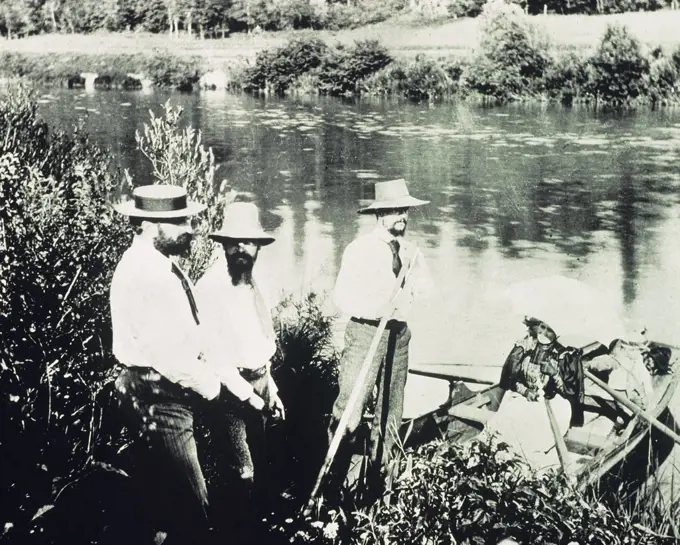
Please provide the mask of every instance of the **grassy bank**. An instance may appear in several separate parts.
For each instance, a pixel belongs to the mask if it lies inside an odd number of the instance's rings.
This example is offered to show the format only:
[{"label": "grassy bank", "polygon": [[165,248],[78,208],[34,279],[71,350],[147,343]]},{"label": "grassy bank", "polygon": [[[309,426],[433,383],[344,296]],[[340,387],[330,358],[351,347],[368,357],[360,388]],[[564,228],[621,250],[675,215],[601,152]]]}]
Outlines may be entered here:
[{"label": "grassy bank", "polygon": [[[12,40],[0,40],[0,51],[40,54],[48,53],[94,55],[110,55],[133,54],[156,51],[170,53],[177,56],[199,56],[205,59],[207,69],[220,69],[237,59],[254,58],[258,51],[278,47],[290,40],[311,34],[326,42],[350,45],[356,40],[377,39],[396,57],[412,57],[420,53],[447,55],[451,54],[468,55],[479,42],[479,18],[471,18],[420,23],[414,18],[404,18],[359,28],[336,31],[295,31],[265,32],[255,35],[235,34],[225,39],[201,40],[184,37],[173,39],[164,34],[134,33],[82,35],[74,34],[51,34]],[[580,50],[595,48],[609,24],[625,25],[640,42],[647,45],[673,48],[680,45],[680,10],[674,11],[645,12],[603,15],[549,15],[532,16],[528,19],[545,33],[557,47]]]}]

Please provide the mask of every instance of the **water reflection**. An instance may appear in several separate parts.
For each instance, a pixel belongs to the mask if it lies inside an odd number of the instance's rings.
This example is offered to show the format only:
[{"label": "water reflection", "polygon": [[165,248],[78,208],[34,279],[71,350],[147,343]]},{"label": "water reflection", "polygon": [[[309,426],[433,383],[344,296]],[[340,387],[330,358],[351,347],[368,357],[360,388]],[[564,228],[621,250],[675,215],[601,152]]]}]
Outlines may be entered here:
[{"label": "water reflection", "polygon": [[231,96],[220,92],[182,95],[105,92],[90,94],[54,90],[40,100],[41,113],[59,127],[69,127],[82,118],[88,130],[137,177],[149,176],[148,162],[135,150],[134,132],[148,120],[148,108],[158,113],[167,98],[185,107],[185,122],[203,131],[203,140],[213,148],[221,167],[218,173],[236,189],[252,197],[262,209],[265,226],[276,233],[277,242],[262,253],[262,263],[277,291],[330,290],[344,249],[357,233],[371,228],[372,220],[355,212],[373,199],[373,181],[407,177],[413,194],[431,200],[431,204],[413,212],[409,234],[422,247],[439,288],[438,297],[415,310],[413,361],[460,361],[487,362],[503,356],[516,331],[504,323],[507,312],[494,298],[502,286],[533,276],[560,273],[587,280],[625,308],[629,319],[641,319],[662,336],[675,334],[668,317],[680,315],[680,297],[669,299],[661,287],[675,278],[679,264],[669,255],[677,235],[680,129],[680,114],[673,110],[632,113],[621,116],[584,110],[514,105],[501,109],[469,109],[462,105],[432,106],[380,101],[342,101],[313,98],[281,100]]}]

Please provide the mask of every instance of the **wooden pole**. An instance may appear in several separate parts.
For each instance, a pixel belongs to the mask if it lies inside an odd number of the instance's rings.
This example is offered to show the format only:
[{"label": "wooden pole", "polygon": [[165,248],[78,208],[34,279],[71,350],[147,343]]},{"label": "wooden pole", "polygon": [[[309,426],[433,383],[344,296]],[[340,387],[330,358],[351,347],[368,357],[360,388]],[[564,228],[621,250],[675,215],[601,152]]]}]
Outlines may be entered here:
[{"label": "wooden pole", "polygon": [[302,512],[303,516],[310,514],[316,497],[323,481],[334,459],[349,422],[350,417],[358,401],[360,392],[379,344],[383,332],[394,311],[394,305],[402,291],[406,280],[413,268],[419,252],[417,250],[408,268],[403,267],[395,282],[395,286],[390,301],[393,307],[380,321],[366,356],[361,367],[349,399],[330,444],[329,449],[319,473],[309,499]]},{"label": "wooden pole", "polygon": [[555,441],[556,448],[558,456],[563,471],[568,477],[570,473],[568,469],[568,451],[561,430],[560,430],[549,400],[544,397],[545,406],[551,428]]},{"label": "wooden pole", "polygon": [[596,377],[589,371],[584,369],[584,375],[598,386],[611,395],[614,400],[630,410],[637,416],[641,418],[665,434],[670,438],[680,445],[680,436],[671,429],[660,422],[652,415],[638,406],[623,395],[617,392],[607,384]]}]

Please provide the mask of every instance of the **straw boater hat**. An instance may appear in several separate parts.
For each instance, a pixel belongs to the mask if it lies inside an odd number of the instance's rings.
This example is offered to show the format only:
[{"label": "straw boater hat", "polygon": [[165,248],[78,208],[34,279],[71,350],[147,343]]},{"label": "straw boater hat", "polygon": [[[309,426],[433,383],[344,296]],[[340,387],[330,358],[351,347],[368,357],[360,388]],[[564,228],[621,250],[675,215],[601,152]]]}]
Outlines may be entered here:
[{"label": "straw boater hat", "polygon": [[126,216],[153,219],[171,219],[188,217],[199,213],[204,210],[207,206],[188,200],[186,190],[180,186],[159,184],[138,187],[133,190],[133,199],[113,205],[115,210]]},{"label": "straw boater hat", "polygon": [[429,203],[429,201],[421,200],[410,196],[405,179],[397,179],[388,181],[380,182],[375,182],[375,199],[373,203],[366,207],[357,211],[361,214],[370,214],[382,209],[386,209],[405,208],[424,205]]},{"label": "straw boater hat", "polygon": [[271,244],[276,239],[264,231],[260,223],[258,207],[254,204],[245,202],[235,202],[225,205],[223,226],[220,230],[210,233],[211,238],[218,241],[226,239],[229,240],[251,240],[263,245]]}]

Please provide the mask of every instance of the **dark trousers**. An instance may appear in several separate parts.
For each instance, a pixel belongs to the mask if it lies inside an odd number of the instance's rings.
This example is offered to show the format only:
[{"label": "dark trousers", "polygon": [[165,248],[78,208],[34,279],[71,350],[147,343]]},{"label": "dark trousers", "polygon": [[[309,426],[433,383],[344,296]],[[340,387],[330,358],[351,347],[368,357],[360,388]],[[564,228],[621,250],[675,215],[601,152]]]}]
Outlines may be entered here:
[{"label": "dark trousers", "polygon": [[201,402],[200,396],[171,382],[150,368],[125,368],[120,373],[115,384],[122,408],[127,412],[131,430],[136,430],[139,434],[133,479],[138,483],[142,503],[146,508],[148,528],[164,531],[168,534],[166,544],[197,545],[209,542],[209,525],[207,515],[208,500],[206,485],[199,462],[194,433],[194,407]]},{"label": "dark trousers", "polygon": [[[349,465],[351,456],[347,443],[351,441],[361,421],[365,407],[375,387],[377,386],[377,400],[369,440],[369,460],[374,472],[378,472],[388,463],[392,456],[403,414],[403,403],[405,386],[408,372],[408,350],[411,334],[405,322],[390,321],[381,336],[379,344],[365,380],[362,384],[358,401],[351,414],[346,432],[345,444],[338,454],[338,461],[335,468],[336,484]],[[332,421],[329,430],[330,440],[347,405],[362,365],[377,330],[377,322],[361,321],[353,318],[348,322],[345,333],[345,346],[340,363],[339,376],[339,392],[333,407]]]},{"label": "dark trousers", "polygon": [[[225,395],[207,414],[212,446],[217,465],[217,486],[212,504],[214,521],[231,544],[257,543],[259,532],[265,531],[260,519],[264,516],[263,509],[267,502],[266,456],[265,415],[229,394]],[[269,372],[248,381],[254,390],[267,404],[270,398],[269,385]]]}]

